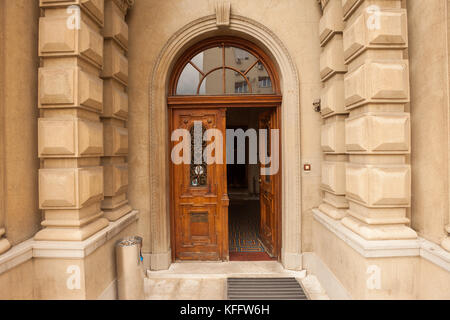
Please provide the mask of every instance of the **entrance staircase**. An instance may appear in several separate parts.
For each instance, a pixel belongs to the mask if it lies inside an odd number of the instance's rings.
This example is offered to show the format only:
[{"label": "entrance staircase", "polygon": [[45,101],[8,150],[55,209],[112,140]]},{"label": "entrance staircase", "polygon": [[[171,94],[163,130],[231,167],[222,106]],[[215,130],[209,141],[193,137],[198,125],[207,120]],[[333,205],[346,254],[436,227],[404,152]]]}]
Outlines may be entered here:
[{"label": "entrance staircase", "polygon": [[298,271],[292,271],[284,269],[282,265],[276,261],[268,261],[246,262],[225,262],[221,263],[211,262],[189,262],[173,263],[168,270],[158,271],[147,271],[147,277],[145,280],[145,289],[146,299],[151,300],[227,300],[228,296],[228,279],[251,278],[257,278],[274,279],[279,278],[284,280],[288,278],[295,279],[301,286],[306,298],[313,300],[325,299],[329,299],[316,277],[312,275],[307,275],[306,270]]}]

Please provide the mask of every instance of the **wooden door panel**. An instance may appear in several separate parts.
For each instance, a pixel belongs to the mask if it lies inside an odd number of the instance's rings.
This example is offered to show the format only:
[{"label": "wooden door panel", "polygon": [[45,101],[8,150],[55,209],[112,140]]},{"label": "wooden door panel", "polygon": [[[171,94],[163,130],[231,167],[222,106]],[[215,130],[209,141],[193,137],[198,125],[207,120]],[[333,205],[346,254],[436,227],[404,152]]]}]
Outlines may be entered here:
[{"label": "wooden door panel", "polygon": [[180,228],[182,242],[179,244],[184,248],[204,245],[212,247],[217,247],[218,244],[217,239],[217,231],[218,231],[216,219],[217,215],[217,209],[215,205],[207,206],[200,206],[182,205],[182,214]]},{"label": "wooden door panel", "polygon": [[[279,172],[273,175],[267,175],[261,176],[260,183],[260,239],[267,252],[271,256],[275,256],[278,252],[278,228],[279,208],[278,197],[280,184],[279,179]],[[259,128],[268,130],[279,129],[279,122],[277,110],[274,109],[261,114],[259,118]],[[270,150],[273,143],[270,132],[268,132],[267,150]],[[263,163],[260,168],[264,168]]]},{"label": "wooden door panel", "polygon": [[[226,165],[217,163],[209,164],[204,162],[200,164],[172,164],[172,192],[173,198],[172,221],[175,234],[172,238],[175,242],[175,259],[184,260],[228,260],[228,235],[227,220],[228,210],[226,176]],[[177,109],[172,111],[172,129],[184,129],[191,133],[195,121],[201,122],[204,131],[211,129],[217,129],[222,132],[224,153],[226,148],[225,137],[225,109]],[[173,147],[180,141],[172,142]],[[207,147],[205,142],[203,147]]]}]

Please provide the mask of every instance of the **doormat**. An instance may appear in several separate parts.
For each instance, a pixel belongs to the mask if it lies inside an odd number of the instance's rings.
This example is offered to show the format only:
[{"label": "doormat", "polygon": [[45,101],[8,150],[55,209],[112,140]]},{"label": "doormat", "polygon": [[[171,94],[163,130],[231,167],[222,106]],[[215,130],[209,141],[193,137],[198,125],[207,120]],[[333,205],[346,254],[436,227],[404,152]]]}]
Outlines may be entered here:
[{"label": "doormat", "polygon": [[272,258],[265,252],[230,252],[229,257],[230,261],[275,261],[278,259],[276,258]]},{"label": "doormat", "polygon": [[227,296],[228,300],[308,300],[308,299],[302,287],[295,278],[227,278]]}]

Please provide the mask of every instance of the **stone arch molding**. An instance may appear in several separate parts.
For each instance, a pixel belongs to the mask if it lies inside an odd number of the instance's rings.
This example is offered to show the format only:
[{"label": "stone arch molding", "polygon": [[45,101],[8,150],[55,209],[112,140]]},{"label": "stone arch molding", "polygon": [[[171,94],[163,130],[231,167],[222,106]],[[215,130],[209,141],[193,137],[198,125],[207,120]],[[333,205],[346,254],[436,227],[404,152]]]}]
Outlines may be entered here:
[{"label": "stone arch molding", "polygon": [[[188,46],[219,31],[215,15],[211,15],[193,21],[174,34],[165,45],[158,58],[150,77],[150,109],[149,113],[150,137],[149,156],[150,162],[150,205],[151,243],[150,266],[152,270],[163,270],[169,268],[171,261],[170,228],[170,189],[168,147],[168,121],[167,102],[168,84],[172,67],[179,56]],[[282,111],[282,248],[282,262],[285,268],[293,270],[298,270],[302,268],[301,255],[301,169],[300,146],[300,108],[299,81],[297,69],[286,48],[278,37],[266,27],[258,22],[242,16],[231,14],[227,30],[230,34],[242,36],[254,41],[265,48],[277,66],[280,77],[280,85],[283,96]],[[165,145],[165,152],[154,152],[161,149]]]}]

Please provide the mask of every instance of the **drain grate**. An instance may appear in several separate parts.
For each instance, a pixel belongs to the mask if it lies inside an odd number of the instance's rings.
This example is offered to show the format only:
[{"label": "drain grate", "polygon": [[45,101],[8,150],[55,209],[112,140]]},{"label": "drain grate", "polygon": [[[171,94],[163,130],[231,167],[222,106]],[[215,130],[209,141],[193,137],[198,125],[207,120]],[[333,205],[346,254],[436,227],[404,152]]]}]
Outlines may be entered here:
[{"label": "drain grate", "polygon": [[227,285],[227,292],[228,300],[308,300],[301,286],[295,278],[228,278]]}]

